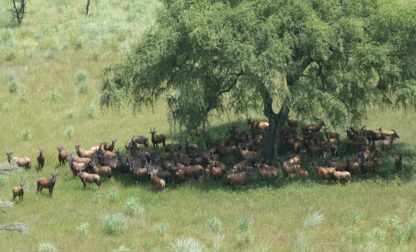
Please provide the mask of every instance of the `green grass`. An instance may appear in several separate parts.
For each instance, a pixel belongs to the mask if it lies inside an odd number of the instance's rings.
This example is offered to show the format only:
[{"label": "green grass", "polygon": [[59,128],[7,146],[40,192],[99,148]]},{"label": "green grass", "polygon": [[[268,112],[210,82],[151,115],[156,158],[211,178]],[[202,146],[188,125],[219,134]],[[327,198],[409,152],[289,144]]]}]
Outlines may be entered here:
[{"label": "green grass", "polygon": [[[86,148],[117,137],[119,149],[134,134],[148,135],[149,128],[153,127],[167,135],[170,143],[175,132],[167,122],[167,109],[163,101],[152,108],[144,108],[134,114],[129,106],[122,106],[118,111],[98,107],[103,68],[123,57],[134,48],[135,42],[145,28],[153,22],[155,9],[161,6],[156,1],[140,0],[123,2],[112,0],[92,1],[92,15],[85,19],[83,4],[67,0],[48,2],[34,0],[27,3],[28,13],[20,28],[15,28],[6,15],[0,15],[0,126],[0,151],[13,150],[14,154],[29,156],[35,163],[38,148],[44,149],[46,156],[46,166],[38,171],[34,162],[31,170],[16,172],[10,175],[0,174],[0,200],[12,200],[11,188],[18,185],[22,178],[26,181],[25,198],[5,213],[0,212],[0,223],[21,222],[29,228],[28,234],[0,232],[0,245],[8,251],[36,251],[53,246],[59,251],[113,251],[127,248],[131,251],[173,251],[177,249],[198,248],[214,251],[291,251],[295,250],[328,251],[352,251],[374,249],[381,251],[412,251],[416,244],[415,231],[416,209],[413,205],[416,199],[413,168],[416,164],[415,111],[401,108],[372,108],[365,122],[368,128],[394,128],[399,132],[400,140],[382,159],[381,168],[377,176],[354,178],[352,184],[339,186],[329,183],[316,181],[313,172],[306,161],[305,168],[311,172],[312,179],[305,183],[281,179],[270,184],[260,181],[254,176],[245,188],[232,190],[223,182],[188,182],[178,187],[168,185],[165,193],[154,193],[149,183],[139,183],[138,187],[128,174],[116,174],[112,180],[105,180],[99,190],[94,184],[84,189],[78,177],[74,179],[68,166],[58,167],[56,147],[60,144],[74,152],[74,145],[78,143]],[[245,125],[244,118],[239,121],[235,115],[213,116],[210,123],[212,131],[219,135],[225,135],[231,124]],[[42,176],[49,176],[57,166],[59,173],[53,196],[36,194],[36,179]],[[120,212],[127,222],[126,230],[117,235],[107,234],[104,227],[107,216]],[[405,168],[400,175],[393,172],[394,157],[398,152],[404,152]],[[82,80],[87,76],[87,92],[80,93],[77,76]],[[16,80],[17,94],[10,91],[11,76]],[[7,1],[1,1],[0,9],[10,8]],[[8,161],[2,153],[1,166]],[[304,227],[306,219],[315,225]],[[261,117],[261,113],[252,112],[252,117]]]}]

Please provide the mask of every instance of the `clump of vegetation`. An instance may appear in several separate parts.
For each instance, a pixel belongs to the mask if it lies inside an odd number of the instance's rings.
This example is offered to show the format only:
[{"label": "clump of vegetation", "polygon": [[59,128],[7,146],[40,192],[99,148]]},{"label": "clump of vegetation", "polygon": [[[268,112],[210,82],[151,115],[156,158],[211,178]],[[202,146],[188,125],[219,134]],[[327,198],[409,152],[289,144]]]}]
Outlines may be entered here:
[{"label": "clump of vegetation", "polygon": [[168,224],[164,223],[159,223],[155,225],[155,228],[158,235],[161,235],[165,234],[165,233],[167,230],[169,226]]},{"label": "clump of vegetation", "polygon": [[304,233],[300,233],[297,237],[296,242],[296,251],[307,251],[308,247],[308,240],[305,234]]},{"label": "clump of vegetation", "polygon": [[104,232],[108,234],[112,234],[116,235],[124,233],[127,229],[128,227],[128,223],[126,218],[120,213],[113,213],[105,218],[104,223]]},{"label": "clump of vegetation", "polygon": [[49,101],[54,102],[58,101],[62,99],[62,95],[58,90],[54,89],[47,91],[42,95],[42,100],[45,101]]},{"label": "clump of vegetation", "polygon": [[40,252],[56,252],[57,250],[55,246],[53,244],[44,242],[42,243],[40,243],[37,251]]},{"label": "clump of vegetation", "polygon": [[89,76],[87,71],[83,70],[78,70],[76,74],[75,75],[75,83],[78,89],[79,93],[84,94],[88,92],[89,84]]},{"label": "clump of vegetation", "polygon": [[93,104],[91,104],[87,106],[86,109],[87,114],[90,119],[96,118],[98,114],[98,112],[96,106]]},{"label": "clump of vegetation", "polygon": [[128,252],[131,250],[129,248],[123,245],[119,246],[116,250],[115,248],[114,252]]},{"label": "clump of vegetation", "polygon": [[172,251],[177,252],[201,252],[205,250],[204,246],[198,241],[193,238],[189,237],[187,238],[177,238],[175,242],[171,244]]},{"label": "clump of vegetation", "polygon": [[73,126],[69,126],[65,128],[63,133],[66,138],[71,139],[72,139],[75,130]]},{"label": "clump of vegetation", "polygon": [[324,219],[324,215],[318,211],[317,211],[308,215],[305,220],[303,225],[305,229],[306,228],[311,228],[316,226],[322,223]]},{"label": "clump of vegetation", "polygon": [[353,223],[356,224],[360,221],[361,217],[360,213],[356,211],[355,210],[352,214],[351,218]]},{"label": "clump of vegetation", "polygon": [[131,216],[138,216],[143,214],[144,212],[144,208],[135,198],[131,197],[130,196],[127,200],[127,201],[124,208],[126,215]]},{"label": "clump of vegetation", "polygon": [[118,191],[114,189],[111,189],[107,195],[107,197],[110,203],[112,203],[116,202],[117,198],[118,200],[119,195]]},{"label": "clump of vegetation", "polygon": [[222,227],[221,221],[216,217],[214,216],[208,219],[208,226],[210,230],[214,233],[216,233],[220,232],[220,231]]},{"label": "clump of vegetation", "polygon": [[249,243],[253,240],[252,232],[251,234],[251,228],[252,222],[249,218],[245,217],[245,218],[240,219],[237,224],[238,234],[240,242]]},{"label": "clump of vegetation", "polygon": [[8,177],[4,175],[1,173],[0,174],[0,187],[4,186],[8,181]]},{"label": "clump of vegetation", "polygon": [[386,233],[385,231],[377,227],[373,229],[368,233],[368,239],[371,241],[379,243],[380,242],[384,241]]},{"label": "clump of vegetation", "polygon": [[22,131],[21,135],[21,139],[25,141],[28,141],[32,139],[33,137],[33,133],[31,129],[26,129]]},{"label": "clump of vegetation", "polygon": [[81,223],[76,229],[76,234],[79,236],[83,236],[87,235],[89,226],[89,223],[87,222],[83,223]]},{"label": "clump of vegetation", "polygon": [[18,82],[17,77],[15,73],[13,73],[9,75],[8,88],[9,93],[17,93],[18,87]]},{"label": "clump of vegetation", "polygon": [[27,102],[27,94],[26,90],[23,89],[19,94],[18,99],[21,103],[23,103]]},{"label": "clump of vegetation", "polygon": [[219,235],[216,237],[215,238],[212,243],[212,247],[214,251],[219,251],[221,248],[223,244],[224,240],[225,237],[223,235]]},{"label": "clump of vegetation", "polygon": [[400,219],[395,215],[389,215],[391,216],[386,216],[382,221],[383,226],[386,228],[395,228],[399,227],[400,221]]},{"label": "clump of vegetation", "polygon": [[416,240],[416,222],[411,222],[413,223],[406,224],[400,227],[399,228],[396,234],[396,239],[398,242],[402,242],[407,241]]},{"label": "clump of vegetation", "polygon": [[70,120],[74,118],[75,116],[75,110],[71,108],[72,109],[69,109],[65,111],[65,115],[66,119]]}]

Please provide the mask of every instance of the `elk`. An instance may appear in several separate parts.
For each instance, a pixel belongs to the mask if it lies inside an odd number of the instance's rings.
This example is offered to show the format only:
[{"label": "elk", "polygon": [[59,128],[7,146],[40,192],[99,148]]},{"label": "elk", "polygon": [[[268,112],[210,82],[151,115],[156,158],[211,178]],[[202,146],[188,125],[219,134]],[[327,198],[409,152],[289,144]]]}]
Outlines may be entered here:
[{"label": "elk", "polygon": [[66,150],[65,151],[61,145],[57,147],[58,151],[58,160],[60,165],[65,164],[66,160],[67,162],[68,156],[68,152]]},{"label": "elk", "polygon": [[319,120],[319,124],[312,124],[306,125],[303,127],[304,131],[305,132],[309,134],[311,134],[315,132],[319,132],[320,130],[323,126],[326,127],[326,124],[323,122],[325,121]]},{"label": "elk", "polygon": [[369,160],[366,161],[364,158],[361,158],[361,170],[363,173],[370,172],[375,172],[378,167],[378,161],[377,159]]},{"label": "elk", "polygon": [[75,148],[77,153],[79,157],[86,158],[91,158],[95,155],[96,151],[92,150],[85,150],[81,149],[79,144],[78,144],[74,146],[76,147]]},{"label": "elk", "polygon": [[84,188],[86,188],[86,183],[95,183],[99,188],[101,184],[101,180],[100,175],[96,174],[90,174],[86,172],[82,171],[81,171],[79,175],[79,177],[81,181],[83,184]]},{"label": "elk", "polygon": [[269,126],[269,124],[268,122],[254,121],[251,120],[251,117],[247,119],[247,122],[251,132],[253,138],[256,138],[257,135],[260,135],[265,134],[265,133]]},{"label": "elk", "polygon": [[317,174],[318,178],[323,179],[323,178],[327,179],[331,177],[332,174],[333,176],[332,170],[329,168],[336,169],[332,167],[325,167],[319,166],[315,166],[315,170]]},{"label": "elk", "polygon": [[150,176],[152,183],[153,190],[157,191],[158,188],[163,192],[165,188],[166,183],[164,179],[160,178],[157,174],[157,173],[156,169],[154,169],[148,168],[148,172],[150,175]]},{"label": "elk", "polygon": [[117,142],[117,139],[113,139],[111,142],[112,143],[105,143],[104,145],[104,149],[105,151],[109,151],[111,152],[113,151],[115,147],[115,143]]},{"label": "elk", "polygon": [[224,175],[224,168],[222,166],[218,166],[217,167],[216,162],[211,161],[208,166],[208,172],[205,172],[210,175],[211,175],[214,181],[220,179],[222,179]]},{"label": "elk", "polygon": [[247,182],[248,173],[244,171],[242,172],[230,174],[227,177],[227,183],[234,187],[238,185],[245,185]]},{"label": "elk", "polygon": [[340,135],[341,134],[337,133],[330,132],[325,129],[324,131],[325,137],[326,137],[328,141],[335,140],[339,143],[340,139]]},{"label": "elk", "polygon": [[139,135],[141,136],[133,136],[131,139],[131,143],[134,144],[141,144],[145,146],[146,147],[148,147],[148,138],[145,136]]},{"label": "elk", "polygon": [[41,168],[43,168],[45,163],[45,157],[44,152],[43,150],[39,150],[39,154],[37,158],[38,163],[38,167]]},{"label": "elk", "polygon": [[37,192],[41,192],[42,193],[43,188],[48,188],[50,197],[52,197],[53,190],[56,182],[56,178],[58,174],[56,168],[52,175],[49,179],[45,178],[39,178],[37,181]]},{"label": "elk", "polygon": [[12,188],[13,201],[17,197],[19,197],[20,200],[23,200],[24,192],[23,188],[24,190],[25,183],[26,182],[22,181],[21,180],[20,185],[18,188],[17,186]]},{"label": "elk", "polygon": [[403,155],[401,154],[399,154],[397,158],[395,160],[395,166],[396,172],[400,172],[402,170],[403,166]]},{"label": "elk", "polygon": [[288,117],[287,122],[288,126],[293,129],[295,129],[299,128],[300,124],[298,120],[293,119],[289,119]]},{"label": "elk", "polygon": [[97,164],[94,159],[91,163],[90,163],[93,168],[93,172],[96,174],[101,175],[99,176],[107,175],[107,176],[110,180],[112,177],[112,169],[108,166],[100,166],[99,168]]},{"label": "elk", "polygon": [[397,133],[394,129],[388,130],[383,130],[381,126],[380,128],[377,129],[380,133],[388,137],[390,137],[394,135],[397,135]]},{"label": "elk", "polygon": [[161,143],[162,143],[165,148],[166,145],[165,140],[166,142],[166,137],[164,135],[160,134],[156,134],[157,132],[154,127],[153,129],[152,129],[150,129],[151,139],[153,144],[153,148],[156,148],[160,142]]},{"label": "elk", "polygon": [[309,176],[308,171],[305,170],[300,167],[300,165],[295,165],[295,169],[297,177],[303,181],[306,181],[307,180]]},{"label": "elk", "polygon": [[8,158],[8,162],[11,164],[15,164],[19,167],[23,167],[26,169],[27,169],[31,168],[31,160],[27,157],[19,157],[13,156],[13,152],[9,151],[6,154]]},{"label": "elk", "polygon": [[338,185],[342,179],[348,182],[349,183],[351,183],[351,176],[350,172],[346,171],[338,171],[334,168],[328,168],[329,172],[333,175]]},{"label": "elk", "polygon": [[259,173],[262,180],[268,180],[273,179],[278,177],[277,168],[274,167],[266,164],[261,164],[258,162],[257,161],[255,165],[257,168]]}]

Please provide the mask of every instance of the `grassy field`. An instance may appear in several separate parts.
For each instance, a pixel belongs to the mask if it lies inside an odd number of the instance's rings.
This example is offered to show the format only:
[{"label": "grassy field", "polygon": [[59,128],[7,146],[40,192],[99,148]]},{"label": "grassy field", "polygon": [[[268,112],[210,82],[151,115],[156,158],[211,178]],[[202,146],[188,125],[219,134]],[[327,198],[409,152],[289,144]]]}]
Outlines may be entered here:
[{"label": "grassy field", "polygon": [[[27,234],[0,232],[1,251],[48,251],[48,244],[61,251],[127,251],[197,251],[413,251],[416,246],[416,186],[413,169],[416,164],[415,111],[401,108],[373,108],[364,124],[371,128],[394,128],[399,132],[400,140],[389,153],[384,153],[377,176],[354,178],[352,184],[339,186],[329,183],[317,181],[313,174],[311,180],[303,184],[295,179],[281,179],[270,184],[259,182],[255,175],[251,178],[248,187],[232,191],[224,182],[188,182],[179,187],[169,186],[165,193],[154,193],[148,183],[136,184],[128,174],[116,174],[113,180],[105,180],[100,190],[93,185],[84,190],[78,178],[74,178],[67,166],[58,167],[59,173],[53,197],[36,193],[36,179],[41,176],[49,176],[57,166],[57,145],[61,144],[70,150],[77,142],[85,149],[104,140],[117,138],[120,147],[134,134],[148,134],[149,127],[155,127],[172,139],[173,132],[167,120],[167,108],[163,102],[153,108],[145,108],[134,115],[128,105],[116,111],[98,107],[103,68],[126,55],[134,46],[141,33],[153,22],[156,10],[162,6],[156,1],[140,0],[123,2],[112,0],[92,1],[92,15],[86,19],[83,3],[64,0],[49,2],[34,0],[28,2],[26,16],[21,27],[16,28],[7,15],[0,15],[0,126],[0,151],[5,152],[10,148],[17,155],[27,155],[35,162],[38,148],[46,151],[46,167],[39,171],[34,164],[31,170],[0,175],[0,200],[11,200],[11,189],[23,178],[26,182],[25,199],[5,212],[0,212],[0,224],[19,222],[30,228]],[[239,119],[230,114],[221,118],[213,117],[210,123],[217,133],[224,133],[229,125]],[[405,168],[399,175],[393,172],[394,156],[400,152],[404,153]],[[117,227],[115,221],[121,221],[119,234],[108,234],[108,230]],[[9,1],[1,1],[0,9],[4,14],[9,7]],[[7,162],[6,154],[2,154],[0,166]],[[122,213],[109,220],[110,214]]]}]

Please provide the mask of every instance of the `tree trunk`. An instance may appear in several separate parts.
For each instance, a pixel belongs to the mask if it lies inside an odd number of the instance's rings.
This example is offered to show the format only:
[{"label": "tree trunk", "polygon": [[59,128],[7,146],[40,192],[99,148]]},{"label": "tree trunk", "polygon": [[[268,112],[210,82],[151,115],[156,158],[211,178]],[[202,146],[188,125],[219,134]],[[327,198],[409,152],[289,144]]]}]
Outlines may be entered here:
[{"label": "tree trunk", "polygon": [[263,100],[264,110],[264,115],[268,118],[269,126],[264,139],[263,156],[265,164],[272,164],[276,163],[278,155],[278,148],[280,141],[280,134],[284,125],[288,118],[289,108],[286,100],[284,101],[280,110],[278,114],[275,113],[272,106],[273,100],[264,84],[261,88],[261,92]]}]

